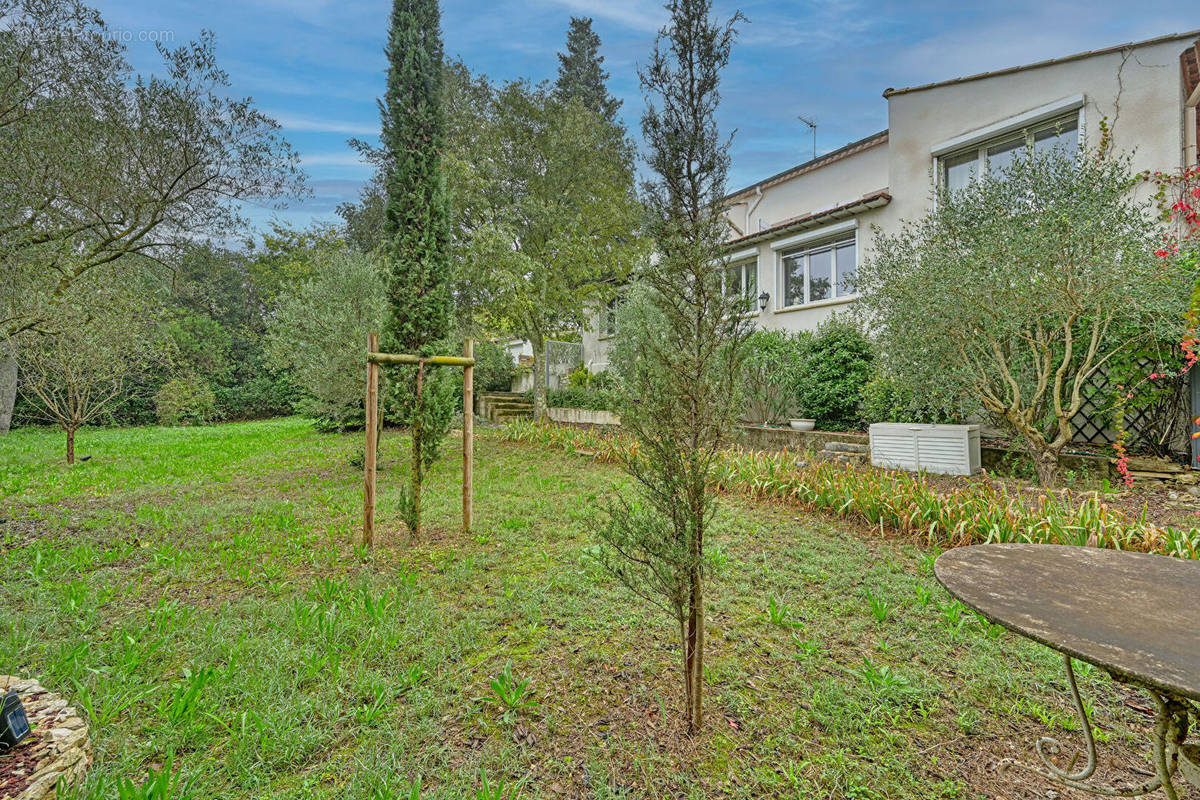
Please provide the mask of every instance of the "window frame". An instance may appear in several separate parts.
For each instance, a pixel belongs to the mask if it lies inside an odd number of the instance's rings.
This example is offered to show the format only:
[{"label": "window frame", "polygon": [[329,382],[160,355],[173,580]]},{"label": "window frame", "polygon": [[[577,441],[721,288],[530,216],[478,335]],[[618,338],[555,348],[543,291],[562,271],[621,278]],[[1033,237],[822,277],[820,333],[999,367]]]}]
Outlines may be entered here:
[{"label": "window frame", "polygon": [[1046,119],[1036,120],[1020,127],[998,130],[992,135],[972,142],[956,149],[935,148],[934,167],[936,186],[939,190],[948,186],[948,162],[958,160],[969,154],[974,153],[976,168],[971,181],[983,179],[989,172],[989,152],[1020,137],[1025,143],[1017,147],[1033,146],[1038,135],[1058,128],[1065,123],[1074,123],[1076,135],[1076,151],[1081,146],[1084,127],[1084,106],[1077,108]]},{"label": "window frame", "polygon": [[[851,294],[841,294],[839,273],[837,265],[837,249],[851,244],[854,249],[854,270],[856,276],[861,265],[859,232],[857,226],[853,230],[832,232],[826,237],[800,243],[777,251],[776,266],[776,313],[815,308],[849,302],[859,298],[857,288]],[[811,300],[811,280],[810,259],[814,253],[829,252],[830,258],[831,296],[817,300]],[[803,302],[798,304],[788,303],[786,267],[787,260],[799,255],[804,256],[803,281]]]},{"label": "window frame", "polygon": [[[728,283],[729,272],[734,269],[739,270],[739,280],[741,293],[745,296],[747,306],[742,313],[747,316],[753,316],[759,314],[758,302],[757,298],[760,290],[758,270],[759,264],[759,257],[758,253],[740,258],[730,258],[722,264],[721,280],[722,292],[728,299],[730,297]],[[749,283],[748,276],[753,276],[754,292],[748,292],[747,287]]]}]

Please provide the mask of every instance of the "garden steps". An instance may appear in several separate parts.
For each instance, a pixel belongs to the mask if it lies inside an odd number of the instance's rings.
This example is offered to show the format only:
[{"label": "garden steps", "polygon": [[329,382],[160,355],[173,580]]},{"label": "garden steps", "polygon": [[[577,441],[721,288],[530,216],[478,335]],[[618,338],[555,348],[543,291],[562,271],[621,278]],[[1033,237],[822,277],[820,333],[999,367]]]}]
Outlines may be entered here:
[{"label": "garden steps", "polygon": [[506,423],[514,420],[531,418],[533,413],[533,404],[524,394],[515,392],[489,392],[480,394],[476,400],[476,414],[481,417],[493,423]]}]

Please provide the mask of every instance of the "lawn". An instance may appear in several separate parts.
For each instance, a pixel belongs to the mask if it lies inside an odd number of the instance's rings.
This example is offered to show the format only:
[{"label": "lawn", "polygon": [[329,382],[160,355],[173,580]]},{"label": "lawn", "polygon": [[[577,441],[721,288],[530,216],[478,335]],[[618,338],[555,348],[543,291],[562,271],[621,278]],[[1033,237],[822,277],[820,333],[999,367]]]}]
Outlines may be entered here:
[{"label": "lawn", "polygon": [[[634,598],[595,564],[589,522],[622,473],[588,458],[483,432],[476,445],[476,532],[458,531],[460,443],[451,439],[430,479],[427,540],[412,544],[397,529],[396,499],[408,453],[402,432],[383,436],[377,545],[369,552],[356,546],[362,504],[361,435],[320,434],[299,418],[201,428],[84,430],[76,450],[91,459],[67,469],[58,432],[22,429],[0,440],[0,672],[34,676],[82,707],[91,721],[96,762],[74,797],[115,798],[115,780],[169,767],[177,775],[170,798],[409,798],[418,779],[421,798],[474,798],[484,779],[520,798],[827,798],[1046,797],[1051,785],[1016,771],[995,775],[999,756],[1029,754],[1033,739],[1052,730],[1073,748],[1077,738],[1059,657],[982,622],[951,601],[931,575],[934,551],[780,504],[723,497],[712,547],[721,566],[711,587],[706,731],[687,739],[678,723],[678,649],[671,620]],[[1088,669],[1080,681],[1095,707],[1107,777],[1116,763],[1144,768],[1145,700]],[[525,695],[508,709],[491,684],[507,667]]]}]

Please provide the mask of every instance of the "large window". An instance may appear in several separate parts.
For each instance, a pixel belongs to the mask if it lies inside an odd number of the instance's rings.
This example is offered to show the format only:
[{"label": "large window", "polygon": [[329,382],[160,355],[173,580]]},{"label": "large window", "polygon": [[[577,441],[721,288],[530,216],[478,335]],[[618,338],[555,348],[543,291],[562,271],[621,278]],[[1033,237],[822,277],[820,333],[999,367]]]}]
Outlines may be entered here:
[{"label": "large window", "polygon": [[732,299],[741,299],[746,313],[753,313],[756,309],[758,289],[757,280],[757,258],[726,265],[723,277],[723,287],[726,295]]},{"label": "large window", "polygon": [[784,253],[781,260],[782,278],[781,283],[782,307],[794,307],[839,298],[849,297],[856,294],[856,243],[853,237]]},{"label": "large window", "polygon": [[1010,166],[1022,148],[1029,146],[1040,152],[1058,147],[1069,153],[1075,153],[1079,147],[1078,132],[1078,113],[1035,126],[1020,132],[1006,135],[940,158],[940,180],[945,187],[952,191],[964,189],[973,179],[982,175],[999,175]]}]

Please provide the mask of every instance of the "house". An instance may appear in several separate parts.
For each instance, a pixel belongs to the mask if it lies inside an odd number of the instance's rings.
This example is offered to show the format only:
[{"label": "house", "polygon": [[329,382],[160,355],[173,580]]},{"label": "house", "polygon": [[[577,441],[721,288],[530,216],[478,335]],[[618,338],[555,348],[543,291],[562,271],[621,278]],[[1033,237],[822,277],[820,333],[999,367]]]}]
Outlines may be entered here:
[{"label": "house", "polygon": [[[855,274],[872,245],[873,230],[896,233],[902,220],[922,217],[929,207],[935,181],[954,187],[1007,162],[1022,145],[1073,147],[1100,139],[1102,123],[1110,129],[1114,148],[1133,152],[1133,168],[1166,171],[1197,163],[1197,106],[1200,102],[1200,31],[1193,31],[925,85],[884,91],[888,112],[888,128],[733,192],[725,197],[730,235],[725,267],[728,288],[755,298],[747,310],[761,329],[812,330],[832,314],[852,308],[856,297]],[[605,370],[614,335],[610,314],[601,313],[583,338],[584,362],[593,370]]]}]

